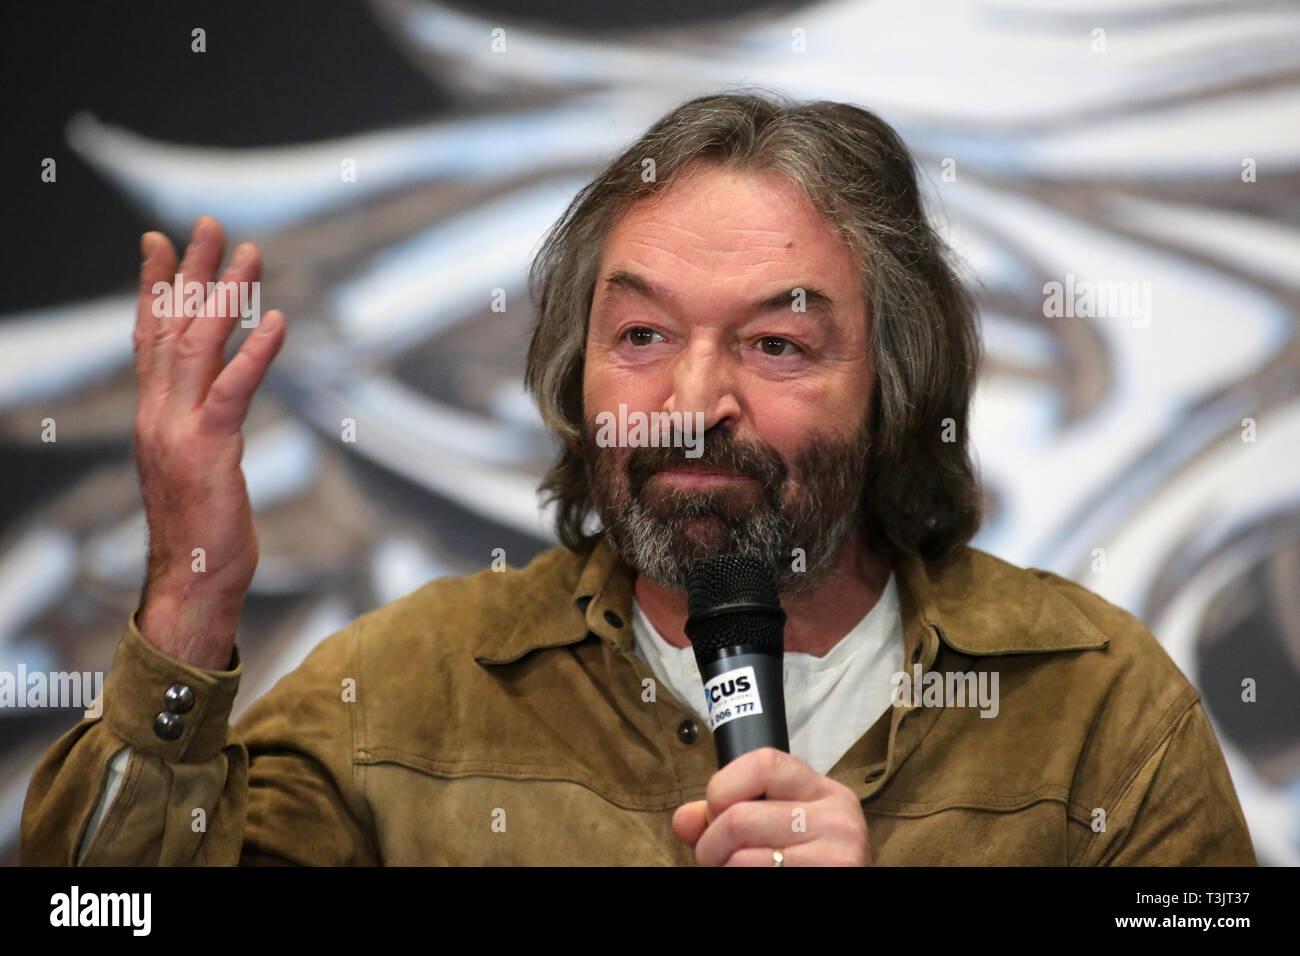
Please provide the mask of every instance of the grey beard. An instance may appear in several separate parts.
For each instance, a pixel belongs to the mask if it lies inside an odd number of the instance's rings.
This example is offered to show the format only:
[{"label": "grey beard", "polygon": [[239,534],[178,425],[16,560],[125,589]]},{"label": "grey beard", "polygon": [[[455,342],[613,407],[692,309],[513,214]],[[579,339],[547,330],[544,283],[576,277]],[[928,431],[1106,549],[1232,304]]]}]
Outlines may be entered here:
[{"label": "grey beard", "polygon": [[794,474],[802,476],[800,494],[786,502],[790,476],[784,462],[770,449],[736,443],[723,433],[705,443],[700,465],[734,470],[758,482],[758,500],[750,508],[738,508],[725,491],[705,492],[660,488],[647,500],[646,483],[657,470],[680,465],[680,454],[666,448],[637,448],[624,458],[611,458],[596,445],[589,429],[584,432],[589,488],[607,540],[614,552],[632,569],[664,587],[685,592],[691,567],[698,558],[730,553],[756,558],[770,569],[779,593],[791,595],[806,591],[822,582],[834,567],[840,551],[856,531],[865,532],[862,494],[871,442],[864,422],[854,439],[838,441],[819,436],[797,457]]},{"label": "grey beard", "polygon": [[[726,553],[753,557],[764,563],[772,572],[777,590],[784,595],[793,595],[812,589],[828,575],[842,546],[847,542],[861,515],[857,508],[804,523],[815,526],[811,533],[797,536],[786,515],[771,509],[760,509],[751,517],[737,523],[713,517],[703,519],[722,525],[723,542],[706,547],[685,539],[680,524],[700,514],[709,514],[706,504],[685,499],[672,519],[665,521],[646,509],[640,501],[632,497],[614,520],[606,522],[605,536],[614,552],[635,571],[669,590],[686,591],[690,567],[697,558]],[[802,548],[803,555],[796,555],[795,548]]]}]

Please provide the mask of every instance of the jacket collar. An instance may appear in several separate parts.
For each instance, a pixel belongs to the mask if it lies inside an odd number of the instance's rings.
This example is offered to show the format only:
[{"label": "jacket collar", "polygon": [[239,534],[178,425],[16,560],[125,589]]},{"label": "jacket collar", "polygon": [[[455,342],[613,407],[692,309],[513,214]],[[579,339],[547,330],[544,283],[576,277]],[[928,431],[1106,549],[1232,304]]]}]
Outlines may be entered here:
[{"label": "jacket collar", "polygon": [[[616,557],[602,537],[592,549],[582,554],[560,549],[539,556],[526,570],[509,572],[526,576],[517,604],[513,620],[500,629],[490,629],[480,643],[474,660],[484,664],[495,665],[512,663],[534,650],[578,643],[592,633],[625,649],[632,647],[631,607],[635,574]],[[551,557],[562,567],[558,581],[555,572],[533,573],[535,564]]]},{"label": "jacket collar", "polygon": [[[942,561],[928,562],[912,556],[895,564],[906,653],[923,646],[925,667],[936,657],[927,631],[959,653],[974,656],[1056,652],[1106,648],[1108,640],[1051,581],[1064,581],[1047,572],[1020,568],[977,549],[963,546]],[[603,537],[584,555],[563,551],[561,580],[574,582],[569,590],[558,587],[554,573],[530,574],[521,591],[513,621],[482,639],[475,660],[488,665],[512,663],[534,650],[578,643],[591,633],[625,651],[633,651],[631,616],[635,573],[615,555]]]},{"label": "jacket collar", "polygon": [[1109,641],[1051,581],[1078,587],[1048,572],[1018,567],[983,551],[966,546],[939,561],[926,562],[914,556],[895,565],[906,632],[916,617],[936,631],[940,640],[959,653],[980,656],[1069,651],[1106,648]]}]

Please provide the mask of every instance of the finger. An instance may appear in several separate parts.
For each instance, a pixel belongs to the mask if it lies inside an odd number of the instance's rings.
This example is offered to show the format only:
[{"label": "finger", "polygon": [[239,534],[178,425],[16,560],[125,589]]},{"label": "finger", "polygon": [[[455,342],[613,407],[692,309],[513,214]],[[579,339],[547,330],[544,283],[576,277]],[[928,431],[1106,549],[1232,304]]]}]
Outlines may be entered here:
[{"label": "finger", "polygon": [[286,328],[284,314],[278,310],[272,310],[265,315],[254,332],[250,334],[236,354],[216,378],[203,401],[200,423],[206,428],[231,432],[241,427],[247,414],[252,397],[284,340]]},{"label": "finger", "polygon": [[677,809],[672,819],[672,828],[675,836],[684,843],[693,848],[712,820],[708,816],[707,802],[700,800],[684,804]]},{"label": "finger", "polygon": [[700,865],[711,866],[723,865],[737,851],[748,847],[782,848],[808,842],[813,839],[806,826],[795,826],[805,818],[796,811],[808,809],[793,802],[754,800],[734,804],[710,825],[695,845],[696,857]]},{"label": "finger", "polygon": [[141,395],[150,394],[152,385],[153,356],[162,313],[167,304],[160,297],[169,296],[176,269],[176,254],[169,239],[161,232],[151,231],[142,235],[140,245],[143,259],[140,272],[139,293],[133,339]]},{"label": "finger", "polygon": [[179,277],[172,301],[181,303],[179,309],[172,307],[161,321],[154,356],[155,374],[164,377],[169,388],[171,383],[175,359],[173,347],[188,326],[192,317],[191,304],[194,300],[186,286],[196,282],[205,289],[220,262],[224,248],[224,233],[220,224],[214,217],[205,215],[196,220],[184,257],[177,270]]},{"label": "finger", "polygon": [[800,862],[802,855],[801,851],[797,848],[788,849],[779,847],[749,847],[738,850],[722,865],[728,867],[771,867],[775,866],[774,850],[780,850],[782,857],[782,866],[791,866],[808,865]]},{"label": "finger", "polygon": [[773,850],[781,851],[783,866],[857,867],[874,865],[868,852],[865,860],[858,858],[848,849],[834,847],[826,844],[810,842],[786,847],[750,847],[738,849],[722,866],[735,866],[771,867],[775,865]]},{"label": "finger", "polygon": [[194,281],[206,285],[215,275],[224,253],[225,240],[224,231],[219,221],[214,216],[204,215],[197,219],[179,271],[187,282]]},{"label": "finger", "polygon": [[706,791],[706,800],[714,817],[719,819],[728,808],[739,802],[756,800],[764,797],[777,800],[811,800],[820,798],[826,790],[826,779],[806,764],[789,754],[771,747],[766,747],[746,753],[727,764],[711,778]]},{"label": "finger", "polygon": [[192,320],[176,344],[171,386],[176,396],[176,408],[185,411],[192,409],[202,401],[225,362],[224,351],[225,345],[240,315],[241,302],[251,285],[260,279],[262,263],[257,245],[244,243],[234,249],[230,263],[206,303],[203,315]]}]

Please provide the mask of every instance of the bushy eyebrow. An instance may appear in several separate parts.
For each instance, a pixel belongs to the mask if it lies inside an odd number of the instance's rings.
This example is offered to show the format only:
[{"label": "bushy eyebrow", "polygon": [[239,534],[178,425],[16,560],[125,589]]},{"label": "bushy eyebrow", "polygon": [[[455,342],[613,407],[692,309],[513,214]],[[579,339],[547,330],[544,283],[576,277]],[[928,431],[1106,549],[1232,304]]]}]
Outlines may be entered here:
[{"label": "bushy eyebrow", "polygon": [[[829,327],[834,327],[831,321],[836,311],[834,300],[822,290],[806,284],[801,284],[752,303],[747,310],[754,314],[765,314],[790,309],[796,291],[803,290],[807,313]],[[677,297],[668,291],[625,269],[618,269],[605,278],[607,285],[627,290],[652,301],[669,304],[677,304]]]}]

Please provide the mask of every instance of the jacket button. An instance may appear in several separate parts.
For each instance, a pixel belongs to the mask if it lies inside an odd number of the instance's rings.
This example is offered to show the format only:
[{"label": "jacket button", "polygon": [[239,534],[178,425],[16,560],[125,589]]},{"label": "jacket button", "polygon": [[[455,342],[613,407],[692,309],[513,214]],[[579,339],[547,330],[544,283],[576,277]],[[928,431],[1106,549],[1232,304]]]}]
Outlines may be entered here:
[{"label": "jacket button", "polygon": [[186,685],[178,684],[169,688],[164,694],[164,706],[167,711],[178,714],[183,714],[192,710],[195,700],[192,690]]},{"label": "jacket button", "polygon": [[183,733],[183,721],[177,714],[170,712],[163,712],[158,714],[154,721],[154,731],[159,738],[170,741],[178,739]]},{"label": "jacket button", "polygon": [[611,610],[606,610],[604,613],[605,620],[614,627],[622,628],[623,624],[621,617]]},{"label": "jacket button", "polygon": [[870,772],[865,778],[865,782],[869,783],[878,779],[883,775],[884,771],[883,769],[877,769]]},{"label": "jacket button", "polygon": [[683,720],[677,729],[677,733],[679,738],[683,743],[688,745],[694,743],[698,736],[698,726],[693,720]]}]

